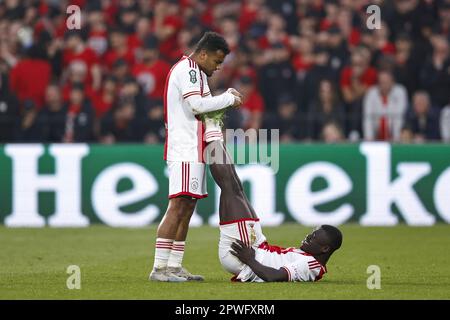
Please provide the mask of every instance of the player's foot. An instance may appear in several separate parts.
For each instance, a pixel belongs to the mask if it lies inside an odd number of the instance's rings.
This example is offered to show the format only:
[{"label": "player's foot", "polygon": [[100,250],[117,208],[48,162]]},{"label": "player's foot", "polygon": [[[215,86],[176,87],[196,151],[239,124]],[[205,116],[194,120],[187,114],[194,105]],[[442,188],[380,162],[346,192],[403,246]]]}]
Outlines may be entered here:
[{"label": "player's foot", "polygon": [[168,282],[184,282],[188,280],[184,277],[178,276],[172,273],[167,269],[169,268],[154,268],[150,274],[149,276],[149,280],[153,281]]},{"label": "player's foot", "polygon": [[204,277],[200,275],[194,275],[189,272],[189,271],[182,267],[176,268],[172,267],[168,267],[168,271],[174,275],[184,278],[189,281],[203,281],[204,279]]},{"label": "player's foot", "polygon": [[206,113],[201,115],[201,118],[205,125],[204,139],[208,143],[217,140],[223,141],[222,128],[224,124],[223,120],[225,116],[226,109],[223,109],[215,111]]}]

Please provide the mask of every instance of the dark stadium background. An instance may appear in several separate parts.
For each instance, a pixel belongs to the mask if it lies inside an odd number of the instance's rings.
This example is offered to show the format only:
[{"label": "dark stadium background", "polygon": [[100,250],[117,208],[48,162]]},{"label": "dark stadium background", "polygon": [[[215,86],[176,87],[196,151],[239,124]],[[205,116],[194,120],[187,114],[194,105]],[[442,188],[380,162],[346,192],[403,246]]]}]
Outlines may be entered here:
[{"label": "dark stadium background", "polygon": [[[0,3],[0,142],[97,142],[107,144],[123,142],[160,143],[164,140],[162,101],[165,77],[171,65],[183,55],[190,53],[193,45],[206,30],[214,30],[224,35],[232,49],[220,72],[209,81],[214,94],[219,93],[229,87],[235,87],[246,96],[242,109],[228,114],[227,128],[278,128],[283,142],[301,141],[350,142],[365,140],[383,140],[399,142],[450,141],[450,60],[449,56],[450,2],[446,0],[402,0],[386,1],[346,0],[257,0],[235,1],[197,0],[165,1],[112,0],[72,1],[5,0]],[[372,86],[406,91],[406,107],[399,111],[386,100],[367,97]],[[68,30],[66,24],[69,14],[65,12],[69,5],[77,5],[82,12],[81,30]],[[367,6],[376,4],[381,8],[381,29],[370,30],[367,26]],[[374,112],[370,106],[374,100],[387,102],[389,107]]]}]

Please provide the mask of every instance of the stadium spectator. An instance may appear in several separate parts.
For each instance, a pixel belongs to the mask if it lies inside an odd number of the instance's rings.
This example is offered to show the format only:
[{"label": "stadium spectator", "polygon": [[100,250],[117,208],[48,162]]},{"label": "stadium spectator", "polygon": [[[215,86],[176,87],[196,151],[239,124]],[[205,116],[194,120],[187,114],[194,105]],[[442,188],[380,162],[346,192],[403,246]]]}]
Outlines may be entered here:
[{"label": "stadium spectator", "polygon": [[135,63],[135,57],[134,53],[132,49],[128,43],[128,39],[127,35],[123,29],[119,27],[115,27],[110,31],[109,36],[109,47],[104,56],[102,60],[103,61],[103,65],[106,70],[111,70],[111,69],[119,59],[123,59],[131,70]]},{"label": "stadium spectator", "polygon": [[[9,89],[8,83],[8,79],[6,73],[0,72],[0,143],[6,143],[14,141],[14,134],[16,122],[19,116],[19,102],[15,96]],[[1,65],[0,68],[1,71]]]},{"label": "stadium spectator", "polygon": [[106,23],[106,16],[99,5],[99,7],[92,7],[89,11],[87,16],[89,28],[87,39],[87,46],[96,52],[97,57],[102,57],[106,51],[108,47],[108,27]]},{"label": "stadium spectator", "polygon": [[392,67],[394,75],[397,80],[400,84],[404,85],[408,92],[408,97],[411,98],[412,94],[417,90],[418,86],[418,79],[420,62],[417,57],[414,53],[413,43],[411,37],[407,34],[399,34],[395,41],[395,56]]},{"label": "stadium spectator", "polygon": [[[65,38],[65,49],[63,53],[62,63],[64,68],[67,70],[80,69],[85,70],[86,76],[83,84],[88,88],[92,88],[94,90],[98,90],[101,85],[101,78],[102,74],[100,69],[99,60],[94,50],[88,47],[85,42],[81,31],[75,30],[68,30],[64,36]],[[68,77],[63,74],[63,79]]]},{"label": "stadium spectator", "polygon": [[279,98],[276,113],[266,114],[264,128],[279,130],[279,136],[280,142],[287,143],[297,141],[305,137],[305,133],[306,123],[305,118],[299,113],[298,108],[293,97],[287,94],[284,94]]},{"label": "stadium spectator", "polygon": [[156,3],[154,10],[154,16],[152,29],[159,41],[159,50],[162,57],[166,59],[171,63],[179,59],[179,54],[177,50],[177,37],[179,32],[183,26],[184,23],[180,16],[180,8],[177,0],[161,0]]},{"label": "stadium spectator", "polygon": [[85,95],[85,88],[83,84],[79,83],[74,84],[70,92],[70,97],[64,108],[66,113],[65,118],[64,128],[60,142],[72,143],[79,142],[92,142],[94,139],[94,122],[95,114],[90,101]]},{"label": "stadium spectator", "polygon": [[64,105],[63,98],[61,94],[61,90],[58,84],[52,83],[46,88],[45,104],[41,111],[42,118],[45,125],[43,136],[43,141],[50,143],[59,143],[63,141],[64,132],[65,128],[67,111]]},{"label": "stadium spectator", "polygon": [[92,103],[95,110],[95,115],[97,119],[101,118],[111,109],[114,102],[117,96],[117,80],[112,76],[107,76],[103,81],[102,87],[100,91],[95,92],[92,97]]},{"label": "stadium spectator", "polygon": [[440,108],[444,107],[450,99],[450,52],[448,39],[442,35],[432,35],[431,42],[433,46],[433,53],[426,61],[421,69],[420,78],[420,86],[430,94],[432,104]]},{"label": "stadium spectator", "polygon": [[344,128],[345,120],[345,113],[344,108],[339,99],[338,94],[333,84],[330,80],[321,80],[319,87],[319,91],[318,98],[310,104],[307,116],[307,138],[314,140],[320,140],[323,128],[326,124],[332,121],[336,123],[340,128]]},{"label": "stadium spectator", "polygon": [[406,89],[401,85],[396,83],[391,71],[381,71],[378,76],[378,84],[370,88],[364,98],[363,107],[363,117],[364,139],[370,141],[374,140],[391,141],[398,141],[400,137],[400,132],[403,125],[408,103]]},{"label": "stadium spectator", "polygon": [[328,37],[327,38],[326,46],[328,50],[329,54],[329,61],[330,66],[334,73],[338,73],[339,74],[346,63],[349,55],[349,50],[340,31],[340,29],[336,27],[332,27],[327,30]]},{"label": "stadium spectator", "polygon": [[285,30],[285,23],[279,14],[272,13],[269,16],[268,26],[265,35],[260,38],[259,43],[260,52],[256,53],[255,59],[255,63],[258,69],[258,77],[260,85],[260,91],[263,97],[267,110],[272,112],[276,111],[277,101],[280,96],[284,93],[294,93],[295,75],[294,69],[290,60],[290,48],[288,36]]},{"label": "stadium spectator", "polygon": [[110,73],[116,80],[117,82],[118,88],[121,88],[125,81],[129,78],[131,73],[130,68],[125,59],[119,58],[121,59],[118,59],[114,62],[113,67]]},{"label": "stadium spectator", "polygon": [[140,130],[138,119],[136,117],[136,108],[133,99],[123,99],[117,106],[107,113],[101,122],[100,135],[100,142],[104,144],[108,144],[128,142],[138,142],[142,141],[142,130]]},{"label": "stadium spectator", "polygon": [[413,94],[412,107],[407,117],[407,123],[413,133],[413,138],[415,142],[435,141],[440,140],[439,119],[439,111],[432,107],[430,97],[426,91],[419,91]]},{"label": "stadium spectator", "polygon": [[443,141],[449,143],[450,141],[450,104],[449,104],[443,108],[441,112],[440,119],[440,131]]},{"label": "stadium spectator", "polygon": [[170,65],[159,58],[157,38],[152,36],[146,39],[145,40],[142,53],[142,62],[135,65],[132,71],[132,74],[143,88],[145,94],[151,99],[162,101],[164,94],[164,89],[165,81],[170,69]]},{"label": "stadium spectator", "polygon": [[146,107],[146,117],[143,118],[143,124],[141,124],[143,128],[143,135],[144,143],[151,144],[164,143],[165,135],[164,112],[163,105],[163,101],[153,101]]},{"label": "stadium spectator", "polygon": [[321,137],[323,142],[328,143],[339,143],[345,141],[342,128],[341,129],[340,125],[333,121],[332,121],[325,123],[323,127],[322,126]]},{"label": "stadium spectator", "polygon": [[400,135],[400,143],[409,144],[414,142],[414,135],[411,129],[408,125],[407,123],[402,127]]},{"label": "stadium spectator", "polygon": [[295,93],[297,96],[297,103],[299,106],[301,112],[307,113],[310,104],[317,99],[320,82],[325,79],[329,79],[335,82],[339,82],[339,75],[347,59],[348,53],[344,44],[342,35],[340,32],[339,28],[333,26],[318,34],[318,43],[314,50],[314,65],[309,69],[304,78],[303,83],[297,77],[297,86]]},{"label": "stadium spectator", "polygon": [[[377,1],[382,13],[381,29],[373,30],[367,28],[367,1],[342,0],[338,1],[254,0],[223,2],[215,0],[199,0],[177,1],[173,0],[75,1],[82,11],[81,30],[67,30],[67,1],[15,1],[0,1],[0,62],[12,95],[20,100],[16,112],[26,99],[33,100],[38,111],[43,107],[46,88],[51,81],[57,82],[67,104],[73,84],[80,82],[84,84],[85,96],[93,101],[98,121],[111,106],[111,100],[120,98],[121,89],[130,76],[135,77],[146,92],[151,86],[150,74],[156,77],[155,83],[163,85],[163,73],[152,62],[145,62],[142,58],[150,56],[170,65],[182,56],[192,53],[193,47],[205,31],[213,30],[222,34],[230,44],[231,52],[223,62],[221,75],[208,79],[212,94],[224,91],[245,75],[251,77],[264,103],[263,119],[270,114],[277,114],[278,100],[285,94],[293,96],[297,105],[297,113],[307,113],[309,105],[316,99],[320,81],[328,79],[340,84],[337,92],[345,107],[344,138],[354,142],[362,136],[362,99],[369,88],[376,83],[377,73],[387,67],[392,71],[397,82],[405,87],[409,98],[419,89],[429,93],[433,107],[441,109],[448,104],[450,92],[450,58],[449,47],[450,5],[448,1],[423,1],[417,0]],[[156,86],[153,93],[145,92],[144,103],[135,103],[142,122],[151,113],[152,120],[143,125],[149,133],[149,142],[158,140],[161,125],[159,107],[149,107],[161,105],[162,90]],[[297,127],[294,141],[304,138],[305,127]],[[109,93],[114,86],[110,77],[116,78],[115,95]],[[37,53],[42,59],[30,59],[28,53]],[[151,36],[159,41],[149,44],[145,40]]]},{"label": "stadium spectator", "polygon": [[[22,59],[11,69],[9,82],[11,90],[18,98],[22,104],[25,100],[30,100],[34,102],[35,107],[39,110],[42,106],[44,101],[45,89],[50,81],[51,73],[51,67],[46,58],[46,54],[44,48],[36,44],[28,49],[24,58]],[[35,80],[39,78],[39,82]]]},{"label": "stadium spectator", "polygon": [[[135,78],[131,76],[125,78],[123,83],[118,92],[118,97],[123,100],[130,100],[134,103],[136,116],[140,118],[145,115],[144,114],[150,102],[146,97],[141,86],[140,86]],[[161,101],[160,99],[155,101]]]},{"label": "stadium spectator", "polygon": [[262,125],[264,109],[264,102],[256,87],[253,79],[249,76],[242,76],[234,87],[244,96],[242,105],[239,109],[231,110],[227,113],[228,122],[227,128],[234,129],[241,128],[245,130],[250,129],[260,129]]},{"label": "stadium spectator", "polygon": [[361,125],[362,105],[362,101],[368,89],[377,82],[377,73],[376,69],[370,66],[371,55],[369,50],[365,47],[356,47],[351,55],[351,64],[343,68],[340,78],[340,87],[342,91],[343,100],[346,105],[346,114],[347,122],[346,126],[347,130],[346,135],[353,140],[356,139],[360,139],[362,132]]},{"label": "stadium spectator", "polygon": [[18,122],[15,126],[15,141],[18,142],[32,143],[41,142],[43,137],[43,132],[44,126],[37,107],[34,101],[30,99],[25,99],[22,103],[20,110],[20,118]]}]

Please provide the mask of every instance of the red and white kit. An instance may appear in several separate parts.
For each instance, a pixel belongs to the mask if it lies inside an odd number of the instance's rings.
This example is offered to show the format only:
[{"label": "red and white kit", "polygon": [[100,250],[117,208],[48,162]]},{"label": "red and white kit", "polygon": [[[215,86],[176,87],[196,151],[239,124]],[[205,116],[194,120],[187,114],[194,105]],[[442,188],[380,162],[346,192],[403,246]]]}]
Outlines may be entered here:
[{"label": "red and white kit", "polygon": [[245,282],[265,282],[253,272],[250,267],[244,264],[230,253],[232,243],[238,239],[255,249],[255,257],[257,261],[266,266],[271,267],[276,269],[283,268],[287,271],[289,281],[316,281],[321,279],[323,274],[327,272],[326,267],[322,265],[311,255],[298,248],[291,247],[285,248],[274,246],[268,244],[260,226],[259,219],[252,219],[248,218],[222,223],[220,225],[219,258],[224,269],[235,275],[234,280]]},{"label": "red and white kit", "polygon": [[212,97],[207,82],[207,76],[192,59],[184,55],[172,68],[167,76],[164,97],[164,106],[166,133],[166,137],[164,153],[164,158],[167,162],[169,171],[169,199],[181,195],[187,195],[197,198],[207,197],[205,176],[206,172],[203,156],[205,146],[204,135],[204,125],[198,117],[199,114],[219,110],[234,104],[234,96],[228,92]]}]

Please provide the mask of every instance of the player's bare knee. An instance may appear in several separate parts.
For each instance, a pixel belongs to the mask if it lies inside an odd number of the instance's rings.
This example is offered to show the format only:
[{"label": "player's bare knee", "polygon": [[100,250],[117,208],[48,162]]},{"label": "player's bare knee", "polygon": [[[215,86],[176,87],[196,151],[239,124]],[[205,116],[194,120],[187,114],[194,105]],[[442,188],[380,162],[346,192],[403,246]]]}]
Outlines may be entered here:
[{"label": "player's bare knee", "polygon": [[170,200],[169,208],[170,214],[171,216],[179,221],[191,216],[195,208],[196,203],[196,199],[191,199],[183,197],[178,197]]}]

